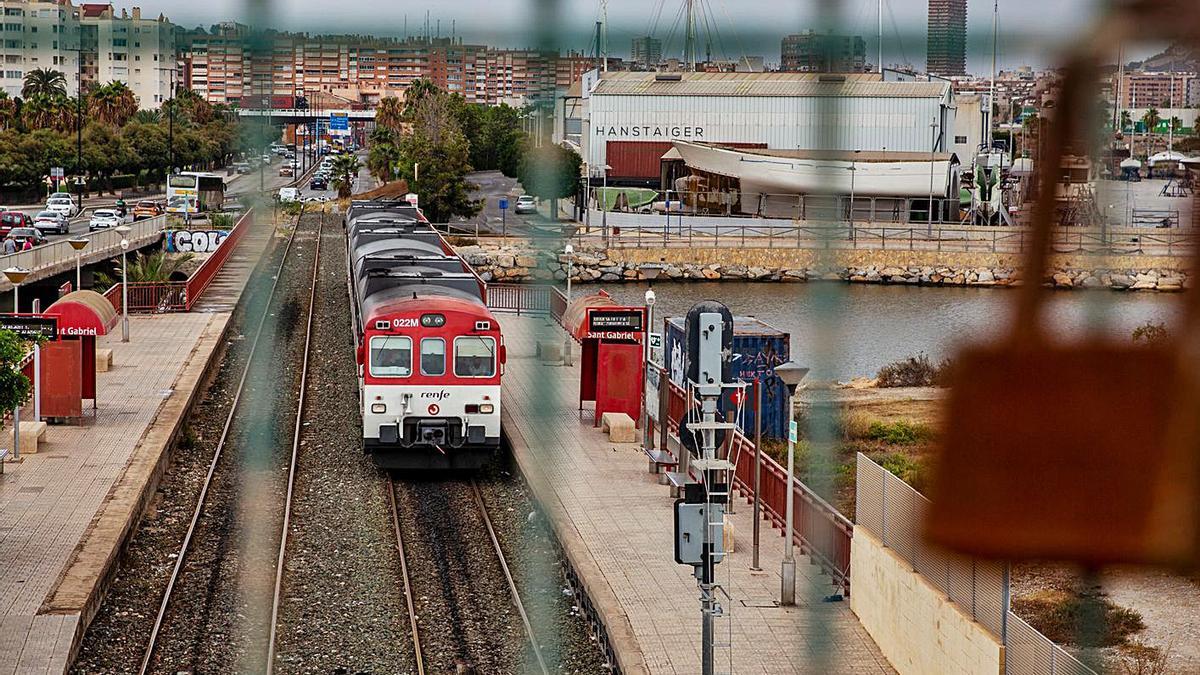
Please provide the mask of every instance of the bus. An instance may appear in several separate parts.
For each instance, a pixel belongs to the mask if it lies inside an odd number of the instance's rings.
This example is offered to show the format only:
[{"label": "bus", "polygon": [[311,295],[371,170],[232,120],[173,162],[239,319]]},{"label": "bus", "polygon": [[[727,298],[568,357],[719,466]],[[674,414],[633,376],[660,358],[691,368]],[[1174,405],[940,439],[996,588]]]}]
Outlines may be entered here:
[{"label": "bus", "polygon": [[198,213],[221,210],[225,194],[225,178],[219,174],[200,172],[183,172],[169,175],[167,183],[167,213]]}]

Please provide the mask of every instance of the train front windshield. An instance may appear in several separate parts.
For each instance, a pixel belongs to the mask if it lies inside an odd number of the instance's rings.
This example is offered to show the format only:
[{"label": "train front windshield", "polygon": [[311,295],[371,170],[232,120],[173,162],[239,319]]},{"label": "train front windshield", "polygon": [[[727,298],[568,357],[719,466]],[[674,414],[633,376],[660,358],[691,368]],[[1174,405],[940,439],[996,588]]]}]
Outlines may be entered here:
[{"label": "train front windshield", "polygon": [[405,336],[376,336],[370,340],[370,371],[373,376],[384,377],[408,377],[411,373],[412,346],[411,339]]}]

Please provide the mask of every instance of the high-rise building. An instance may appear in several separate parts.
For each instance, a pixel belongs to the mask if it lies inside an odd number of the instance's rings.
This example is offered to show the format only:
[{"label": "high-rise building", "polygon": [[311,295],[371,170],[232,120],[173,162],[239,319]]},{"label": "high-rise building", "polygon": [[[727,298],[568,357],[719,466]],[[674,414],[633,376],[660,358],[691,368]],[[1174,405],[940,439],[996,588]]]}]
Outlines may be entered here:
[{"label": "high-rise building", "polygon": [[861,36],[826,34],[820,34],[810,30],[805,33],[785,36],[781,43],[781,70],[789,72],[844,73],[864,72],[866,64],[866,44]]},{"label": "high-rise building", "polygon": [[967,0],[928,0],[927,73],[946,77],[966,75],[966,50]]},{"label": "high-rise building", "polygon": [[1195,73],[1179,72],[1174,73],[1162,72],[1125,72],[1121,87],[1121,106],[1127,108],[1181,108],[1191,104],[1188,92],[1195,87],[1191,83],[1197,77]]},{"label": "high-rise building", "polygon": [[662,40],[649,36],[633,37],[631,52],[631,60],[635,67],[647,69],[657,66],[662,60]]}]

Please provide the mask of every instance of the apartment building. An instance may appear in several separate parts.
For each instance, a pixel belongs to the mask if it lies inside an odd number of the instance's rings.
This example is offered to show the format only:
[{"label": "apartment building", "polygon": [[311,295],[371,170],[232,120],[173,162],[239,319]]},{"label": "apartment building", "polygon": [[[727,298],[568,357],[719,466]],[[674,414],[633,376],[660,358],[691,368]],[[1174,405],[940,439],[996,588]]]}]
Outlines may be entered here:
[{"label": "apartment building", "polygon": [[805,33],[785,36],[781,42],[781,71],[788,72],[831,73],[855,73],[864,72],[866,68],[866,44],[861,36],[822,34],[811,30]]},{"label": "apartment building", "polygon": [[66,77],[68,95],[75,96],[79,89],[79,9],[71,5],[51,0],[0,0],[0,13],[3,22],[0,26],[0,87],[10,96],[20,96],[26,72],[37,69],[55,69],[63,72]]},{"label": "apartment building", "polygon": [[946,77],[966,75],[966,50],[967,0],[928,0],[927,73]]},{"label": "apartment building", "polygon": [[84,89],[114,81],[122,81],[133,91],[142,108],[155,108],[168,98],[175,61],[174,27],[164,15],[143,19],[140,8],[117,11],[109,4],[73,4],[65,0],[0,0],[4,22],[0,26],[0,87],[11,96],[20,96],[25,74],[34,69],[54,69],[65,73],[68,96],[76,96],[82,83]]},{"label": "apartment building", "polygon": [[1189,105],[1189,91],[1195,92],[1195,86],[1191,84],[1197,77],[1197,73],[1185,72],[1126,72],[1122,80],[1121,91],[1122,107],[1129,108],[1182,108]]}]

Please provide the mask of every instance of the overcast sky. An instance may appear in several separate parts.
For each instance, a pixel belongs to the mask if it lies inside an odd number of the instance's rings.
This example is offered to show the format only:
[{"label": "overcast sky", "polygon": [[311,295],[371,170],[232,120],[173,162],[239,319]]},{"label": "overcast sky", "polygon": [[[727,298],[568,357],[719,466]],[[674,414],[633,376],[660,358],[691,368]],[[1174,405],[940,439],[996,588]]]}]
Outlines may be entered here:
[{"label": "overcast sky", "polygon": [[[403,36],[406,16],[409,34],[421,33],[428,9],[432,31],[447,35],[453,30],[468,41],[498,46],[532,46],[539,42],[535,30],[550,27],[560,50],[590,50],[592,28],[599,15],[600,0],[457,0],[416,3],[377,0],[206,0],[138,0],[146,13],[165,12],[174,22],[190,27],[230,19],[245,20],[264,15],[273,28],[319,32],[350,32]],[[785,33],[836,25],[840,31],[858,33],[867,39],[869,60],[875,61],[877,0],[838,0],[787,2],[776,0],[695,0],[695,7],[704,7],[699,32],[701,56],[706,43],[711,41],[713,57],[737,57],[742,53],[764,56],[769,63],[779,60],[779,39]],[[1000,0],[1000,60],[1003,67],[1025,64],[1041,66],[1053,64],[1057,48],[1092,21],[1105,0]],[[679,56],[683,48],[683,30],[678,19],[685,0],[609,0],[609,51],[616,56],[627,56],[631,35],[647,33],[658,22],[653,34],[663,39],[666,56]],[[885,63],[907,62],[923,68],[927,0],[885,0]],[[990,69],[992,0],[969,0],[969,69],[980,74]],[[840,23],[820,22],[822,6],[841,7]],[[132,6],[130,0],[118,0],[117,7]]]}]

